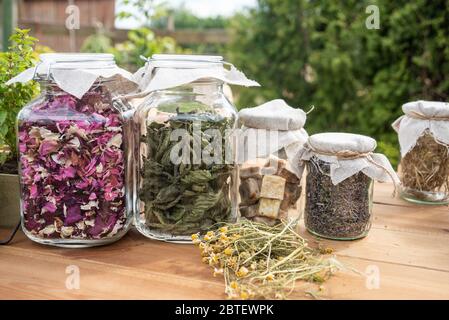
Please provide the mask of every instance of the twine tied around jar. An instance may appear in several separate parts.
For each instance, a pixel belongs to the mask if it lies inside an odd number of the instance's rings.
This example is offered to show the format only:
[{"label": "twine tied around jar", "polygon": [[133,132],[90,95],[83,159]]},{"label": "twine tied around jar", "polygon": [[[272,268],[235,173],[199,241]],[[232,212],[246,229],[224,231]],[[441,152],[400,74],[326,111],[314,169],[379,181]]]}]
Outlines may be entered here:
[{"label": "twine tied around jar", "polygon": [[358,152],[350,150],[342,150],[334,152],[331,152],[320,150],[311,145],[309,140],[303,147],[311,152],[319,155],[335,157],[340,160],[353,160],[361,158],[364,158],[370,163],[384,171],[391,179],[393,183],[394,188],[393,193],[393,197],[395,197],[397,193],[397,187],[396,180],[392,173],[383,165],[378,163],[372,158],[373,152]]},{"label": "twine tied around jar", "polygon": [[449,121],[449,116],[427,116],[420,112],[415,111],[411,110],[413,111],[409,111],[406,115],[407,116],[414,119],[421,120],[440,121]]}]

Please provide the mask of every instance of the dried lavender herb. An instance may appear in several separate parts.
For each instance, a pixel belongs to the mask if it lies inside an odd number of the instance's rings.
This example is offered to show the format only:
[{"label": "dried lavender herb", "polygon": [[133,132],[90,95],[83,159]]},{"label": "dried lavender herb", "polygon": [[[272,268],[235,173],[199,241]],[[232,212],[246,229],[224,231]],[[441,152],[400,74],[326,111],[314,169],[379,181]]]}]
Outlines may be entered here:
[{"label": "dried lavender herb", "polygon": [[363,237],[369,230],[371,223],[371,208],[372,186],[372,179],[367,176],[363,173],[359,172],[334,186],[330,177],[330,165],[323,161],[313,157],[308,163],[308,172],[306,180],[306,187],[305,224],[308,230],[322,237],[338,239],[351,239]]},{"label": "dried lavender herb", "polygon": [[[198,139],[203,147],[208,145],[213,138],[205,131],[209,129],[217,129],[222,134],[222,146],[225,146],[226,130],[233,128],[233,119],[214,114],[206,113],[197,114],[181,113],[178,108],[178,114],[164,122],[151,122],[147,127],[147,134],[141,138],[141,142],[147,145],[147,153],[143,158],[142,167],[140,171],[141,187],[139,196],[144,205],[142,207],[146,226],[150,229],[177,236],[190,236],[190,234],[207,230],[217,222],[231,221],[233,216],[230,189],[233,181],[234,164],[206,164],[202,160],[200,164],[195,164],[194,157],[198,156],[192,151],[190,155],[190,164],[183,163],[175,164],[171,161],[170,156],[171,150],[179,141],[170,141],[170,136],[173,130],[184,129],[192,139],[189,145],[193,151],[193,139]],[[200,131],[195,131],[193,127],[193,122],[200,123]],[[225,148],[222,148],[222,158],[224,163],[225,155]]]},{"label": "dried lavender herb", "polygon": [[444,201],[449,199],[449,154],[447,146],[438,143],[430,132],[426,131],[418,140],[414,148],[407,153],[401,161],[402,173],[403,196],[411,196],[416,199],[426,201]]}]

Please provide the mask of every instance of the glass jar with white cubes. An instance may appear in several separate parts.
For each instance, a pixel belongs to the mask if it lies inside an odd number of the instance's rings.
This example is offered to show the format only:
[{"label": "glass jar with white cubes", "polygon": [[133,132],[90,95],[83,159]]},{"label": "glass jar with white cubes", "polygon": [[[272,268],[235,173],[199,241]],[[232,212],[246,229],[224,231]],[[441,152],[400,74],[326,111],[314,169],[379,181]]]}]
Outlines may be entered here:
[{"label": "glass jar with white cubes", "polygon": [[237,158],[239,162],[239,207],[240,217],[272,226],[277,224],[284,220],[299,218],[299,203],[301,192],[301,178],[303,169],[297,155],[308,138],[307,132],[303,129],[306,119],[306,114],[303,110],[291,107],[282,100],[278,99],[253,108],[244,109],[239,112],[240,131],[238,135],[238,151]]}]

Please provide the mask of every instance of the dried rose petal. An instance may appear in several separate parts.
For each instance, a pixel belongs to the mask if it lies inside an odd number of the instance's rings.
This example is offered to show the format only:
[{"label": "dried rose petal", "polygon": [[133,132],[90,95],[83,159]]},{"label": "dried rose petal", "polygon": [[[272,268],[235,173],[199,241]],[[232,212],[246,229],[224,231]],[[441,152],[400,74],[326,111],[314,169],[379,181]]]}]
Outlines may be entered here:
[{"label": "dried rose petal", "polygon": [[38,194],[38,190],[37,185],[32,185],[30,189],[30,198],[32,199],[36,198]]},{"label": "dried rose petal", "polygon": [[58,147],[58,142],[54,140],[44,140],[41,144],[39,148],[39,153],[41,156],[45,156],[53,152],[57,151]]},{"label": "dried rose petal", "polygon": [[65,221],[65,225],[72,225],[77,222],[83,219],[83,217],[81,213],[81,210],[79,206],[73,206],[68,209],[67,215]]},{"label": "dried rose petal", "polygon": [[54,213],[57,209],[57,208],[55,204],[51,202],[47,202],[43,207],[43,211],[44,210],[47,212]]},{"label": "dried rose petal", "polygon": [[90,90],[81,100],[65,93],[59,92],[29,106],[24,118],[19,119],[18,141],[20,157],[23,212],[25,229],[35,236],[46,238],[83,239],[97,239],[112,237],[123,229],[128,218],[125,205],[125,163],[123,139],[123,121],[119,112],[112,107],[111,98],[108,92],[101,86]]}]

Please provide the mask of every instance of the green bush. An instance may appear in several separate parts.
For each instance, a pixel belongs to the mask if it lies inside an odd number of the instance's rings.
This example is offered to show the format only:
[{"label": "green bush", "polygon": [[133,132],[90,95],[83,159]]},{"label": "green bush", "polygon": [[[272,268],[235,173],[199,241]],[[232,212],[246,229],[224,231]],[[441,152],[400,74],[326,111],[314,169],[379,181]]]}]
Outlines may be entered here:
[{"label": "green bush", "polygon": [[0,145],[6,145],[10,152],[7,157],[4,153],[0,155],[0,165],[4,164],[8,157],[12,158],[16,156],[16,118],[18,113],[24,105],[32,99],[38,92],[38,86],[32,82],[25,84],[16,83],[8,86],[5,84],[8,80],[30,67],[33,66],[37,58],[33,50],[34,44],[38,40],[28,35],[29,30],[23,30],[17,29],[10,39],[11,45],[8,52],[0,52]]},{"label": "green bush", "polygon": [[[234,41],[230,44],[228,53],[231,61],[261,83],[263,87],[255,90],[239,90],[238,95],[239,108],[252,106],[266,100],[281,97],[293,106],[307,108],[313,104],[316,108],[310,115],[306,126],[309,132],[332,131],[354,132],[374,136],[379,142],[379,151],[384,152],[396,165],[399,155],[396,135],[390,124],[402,113],[400,107],[405,102],[420,99],[447,101],[449,92],[449,3],[443,0],[427,1],[423,0],[411,1],[398,0],[358,1],[259,0],[256,8],[235,17],[230,26]],[[380,8],[380,29],[366,29],[365,22],[369,15],[365,10],[372,3]]]}]

